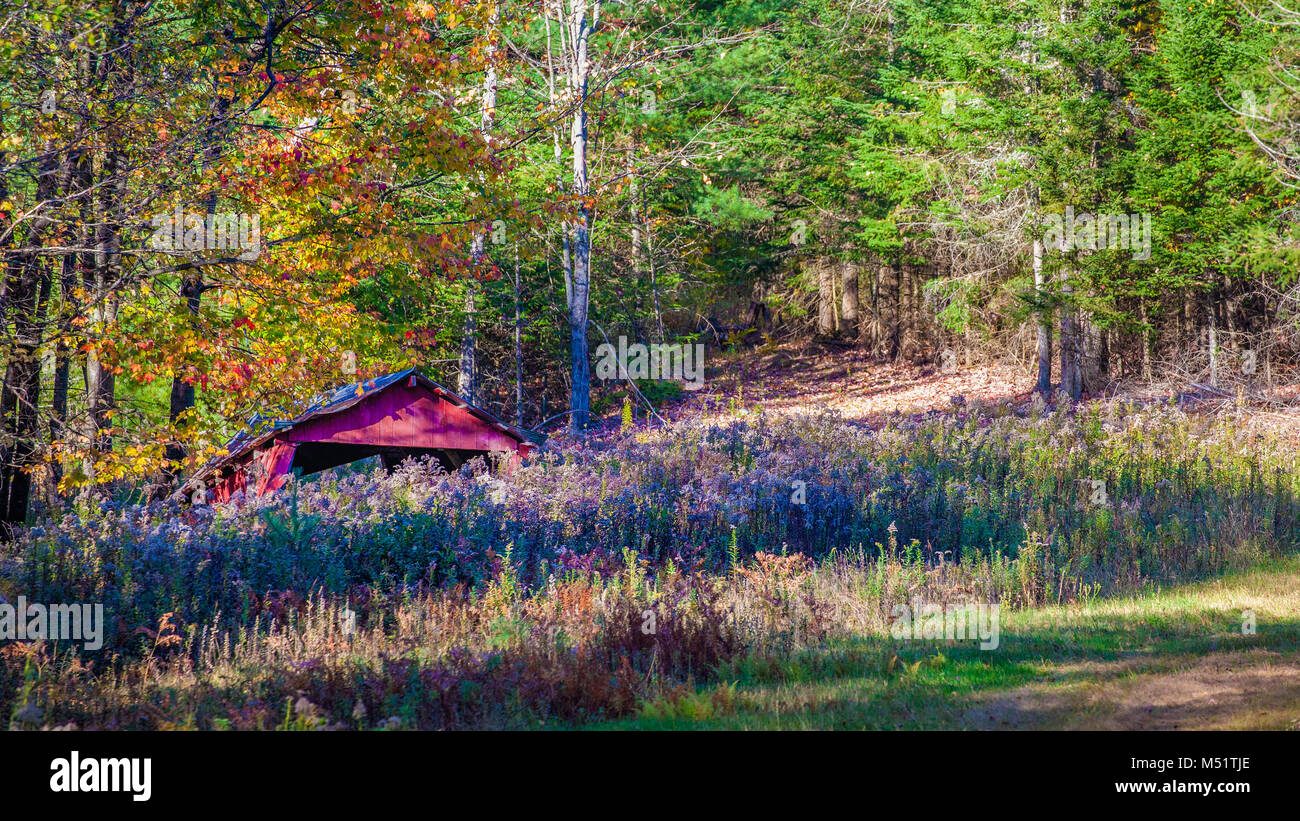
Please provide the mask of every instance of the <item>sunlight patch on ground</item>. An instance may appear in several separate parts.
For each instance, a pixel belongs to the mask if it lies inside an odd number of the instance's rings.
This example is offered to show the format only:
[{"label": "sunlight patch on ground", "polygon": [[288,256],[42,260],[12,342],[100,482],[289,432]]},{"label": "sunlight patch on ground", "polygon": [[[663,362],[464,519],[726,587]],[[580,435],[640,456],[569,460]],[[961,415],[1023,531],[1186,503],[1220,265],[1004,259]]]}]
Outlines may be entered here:
[{"label": "sunlight patch on ground", "polygon": [[[1004,617],[1001,649],[987,653],[951,643],[896,643],[883,636],[863,636],[857,650],[823,647],[777,671],[775,679],[733,688],[731,713],[691,714],[660,705],[652,714],[614,726],[684,729],[1300,729],[1300,559],[1289,558],[1209,581],[1122,599],[1009,613]],[[1256,634],[1242,634],[1243,610],[1254,610]],[[826,663],[838,653],[848,661]]]}]

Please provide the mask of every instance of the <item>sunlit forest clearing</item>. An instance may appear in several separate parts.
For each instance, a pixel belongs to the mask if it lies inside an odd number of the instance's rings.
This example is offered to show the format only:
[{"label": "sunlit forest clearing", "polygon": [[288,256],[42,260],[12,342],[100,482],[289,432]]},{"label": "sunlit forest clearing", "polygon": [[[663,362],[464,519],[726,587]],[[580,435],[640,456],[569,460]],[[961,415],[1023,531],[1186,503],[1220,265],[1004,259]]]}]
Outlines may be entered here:
[{"label": "sunlit forest clearing", "polygon": [[[28,530],[12,550],[5,577],[32,600],[102,601],[117,618],[106,639],[116,655],[106,663],[77,648],[36,642],[5,648],[15,720],[20,725],[128,728],[342,728],[563,727],[616,716],[640,716],[633,725],[911,727],[1096,726],[1173,726],[1168,704],[1143,724],[1127,713],[1133,700],[1160,689],[1114,692],[1145,675],[1197,679],[1200,664],[1230,669],[1179,702],[1182,726],[1285,727],[1296,707],[1285,676],[1295,648],[1294,562],[1269,558],[1293,553],[1299,508],[1294,448],[1246,431],[1229,416],[1189,413],[1170,403],[1145,409],[1116,402],[1048,408],[1029,399],[854,423],[833,415],[769,416],[739,402],[716,410],[739,418],[708,422],[713,410],[654,428],[636,425],[545,450],[502,480],[480,461],[450,474],[431,461],[297,478],[280,492],[219,505],[127,504],[81,509]],[[998,602],[1006,613],[1000,646],[895,639],[891,632],[894,606],[917,600]],[[1204,589],[1188,583],[1261,565],[1265,568]]]},{"label": "sunlit forest clearing", "polygon": [[[859,636],[805,652],[779,663],[741,661],[721,671],[725,683],[696,691],[674,692],[645,703],[636,717],[602,726],[618,729],[887,729],[1294,730],[1298,728],[1300,626],[1297,622],[1297,562],[1290,558],[1208,583],[1185,585],[1137,597],[1019,611],[1003,623],[1004,652],[984,653],[971,646],[907,647],[878,636]],[[1242,636],[1240,615],[1245,608],[1266,616],[1272,626],[1263,634]]]},{"label": "sunlit forest clearing", "polygon": [[1300,284],[1296,283],[1300,11],[1275,2],[1194,3],[1118,0],[763,0],[759,2],[283,0],[251,5],[202,0],[0,2],[0,719],[13,729],[1295,729],[1299,720]]}]

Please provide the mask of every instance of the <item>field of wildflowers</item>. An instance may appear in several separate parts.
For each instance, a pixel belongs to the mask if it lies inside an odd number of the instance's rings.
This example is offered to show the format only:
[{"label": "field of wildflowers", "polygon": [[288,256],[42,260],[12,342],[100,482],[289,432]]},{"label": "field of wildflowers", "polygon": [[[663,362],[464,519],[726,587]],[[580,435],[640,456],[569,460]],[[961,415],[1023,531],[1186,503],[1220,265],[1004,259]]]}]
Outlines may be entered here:
[{"label": "field of wildflowers", "polygon": [[634,712],[709,679],[734,660],[784,657],[830,638],[884,630],[892,604],[920,594],[933,600],[998,602],[1010,608],[1080,601],[1203,577],[1295,550],[1300,527],[1300,474],[1294,453],[1222,419],[1188,417],[1175,406],[1140,409],[1100,403],[1053,410],[994,404],[867,425],[828,415],[779,418],[759,415],[726,423],[688,421],[547,449],[510,476],[493,475],[479,462],[448,475],[427,464],[408,463],[392,473],[343,471],[298,479],[278,495],[215,506],[79,502],[76,510],[30,529],[0,556],[0,596],[47,602],[102,602],[109,619],[103,651],[48,643],[12,643],[0,648],[0,705],[12,726],[104,728],[440,728],[565,726]]}]

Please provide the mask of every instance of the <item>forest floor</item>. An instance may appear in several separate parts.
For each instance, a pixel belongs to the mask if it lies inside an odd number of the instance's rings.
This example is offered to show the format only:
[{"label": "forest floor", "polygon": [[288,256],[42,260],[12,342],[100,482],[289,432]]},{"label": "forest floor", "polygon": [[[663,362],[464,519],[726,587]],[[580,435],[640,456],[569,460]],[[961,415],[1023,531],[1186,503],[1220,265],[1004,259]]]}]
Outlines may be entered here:
[{"label": "forest floor", "polygon": [[935,366],[878,362],[858,349],[836,350],[814,345],[800,346],[784,345],[771,351],[736,354],[713,361],[717,374],[691,399],[702,400],[724,412],[733,409],[730,399],[740,394],[744,405],[780,413],[833,411],[850,420],[867,421],[885,414],[951,410],[956,402],[1011,400],[1027,401],[1033,388],[1033,377],[1008,366],[955,367],[947,370]]},{"label": "forest floor", "polygon": [[[812,649],[779,666],[750,670],[743,662],[728,672],[727,683],[704,689],[696,696],[647,705],[639,717],[599,725],[608,729],[1275,729],[1300,729],[1300,558],[1292,557],[1218,579],[1135,597],[1001,613],[999,648],[982,652],[975,643],[921,641],[900,643],[883,634]],[[1255,634],[1243,631],[1243,612],[1254,612]]]},{"label": "forest floor", "polygon": [[[808,343],[716,356],[709,363],[710,374],[704,388],[660,409],[662,415],[671,418],[699,414],[709,418],[733,418],[757,412],[785,414],[832,411],[849,420],[879,425],[892,415],[952,412],[972,403],[1006,402],[1020,407],[1033,401],[1034,376],[1027,367],[1004,364],[957,365],[946,369],[935,365],[879,362],[860,349]],[[1134,381],[1113,384],[1100,399],[1120,401],[1140,406],[1171,404],[1188,413],[1211,415],[1230,414],[1250,432],[1300,443],[1300,373],[1292,379],[1239,397],[1233,384],[1225,384],[1217,391],[1193,384],[1149,386]]]}]

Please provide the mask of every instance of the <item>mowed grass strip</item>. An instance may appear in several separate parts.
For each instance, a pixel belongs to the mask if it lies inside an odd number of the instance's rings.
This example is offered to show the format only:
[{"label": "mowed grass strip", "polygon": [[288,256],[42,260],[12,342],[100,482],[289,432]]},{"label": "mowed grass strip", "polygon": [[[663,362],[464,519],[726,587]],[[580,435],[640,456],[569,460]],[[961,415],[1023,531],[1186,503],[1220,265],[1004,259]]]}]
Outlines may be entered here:
[{"label": "mowed grass strip", "polygon": [[[613,729],[1300,729],[1300,558],[1291,557],[1212,580],[1125,598],[1001,613],[999,649],[981,652],[976,641],[897,641],[887,634],[867,635],[806,651],[786,661],[741,660],[717,671],[724,684],[674,693],[644,704],[636,717],[595,726]],[[1254,613],[1255,634],[1242,633],[1247,610]]]}]

